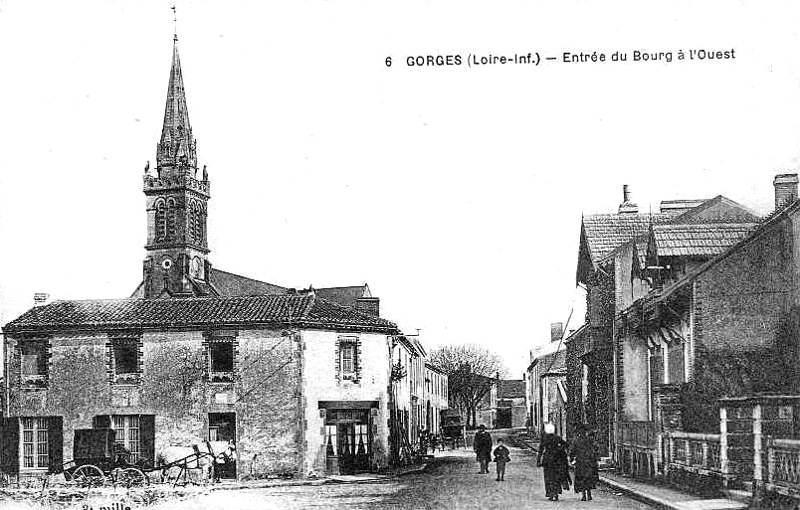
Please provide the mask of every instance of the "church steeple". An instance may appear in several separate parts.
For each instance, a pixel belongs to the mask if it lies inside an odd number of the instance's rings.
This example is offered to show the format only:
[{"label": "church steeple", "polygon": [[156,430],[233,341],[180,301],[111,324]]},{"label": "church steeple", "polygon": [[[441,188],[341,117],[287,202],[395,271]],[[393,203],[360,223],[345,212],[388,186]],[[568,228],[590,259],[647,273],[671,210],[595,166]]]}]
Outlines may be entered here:
[{"label": "church steeple", "polygon": [[144,183],[148,220],[147,255],[144,262],[144,297],[149,297],[202,295],[208,293],[208,281],[211,267],[207,259],[209,251],[207,241],[207,203],[210,197],[210,185],[205,167],[199,177],[197,169],[196,145],[190,125],[176,37],[174,36],[173,52],[162,131],[156,154],[156,175],[151,175],[149,165],[145,168]]},{"label": "church steeple", "polygon": [[196,142],[193,137],[188,113],[177,42],[177,35],[174,39],[172,62],[169,81],[161,138],[157,148],[157,160],[158,170],[171,172],[172,169],[180,169],[189,170],[193,173],[197,170]]}]

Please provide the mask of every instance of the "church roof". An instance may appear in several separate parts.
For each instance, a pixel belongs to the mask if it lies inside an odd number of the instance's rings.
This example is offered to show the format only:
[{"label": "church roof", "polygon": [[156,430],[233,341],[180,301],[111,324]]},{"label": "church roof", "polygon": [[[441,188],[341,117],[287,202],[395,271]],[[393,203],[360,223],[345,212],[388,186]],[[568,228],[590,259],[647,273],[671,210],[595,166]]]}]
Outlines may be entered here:
[{"label": "church roof", "polygon": [[[288,288],[273,284],[257,280],[217,269],[213,269],[211,276],[211,284],[220,296],[247,296],[284,294],[288,292]],[[327,296],[320,296],[324,298]]]},{"label": "church roof", "polygon": [[314,292],[319,296],[337,303],[344,306],[355,307],[358,298],[372,297],[368,286],[366,284],[359,286],[334,287],[320,288],[314,288]]},{"label": "church roof", "polygon": [[32,308],[5,326],[4,333],[9,334],[31,332],[47,332],[85,330],[154,329],[265,326],[290,326],[320,329],[347,330],[396,334],[397,328],[395,324],[387,320],[358,312],[352,309],[312,295],[273,295],[261,296],[210,298],[116,299],[106,300],[55,301],[49,304]]},{"label": "church roof", "polygon": [[[200,296],[234,297],[289,294],[288,288],[224,271],[215,268],[211,274],[211,285],[201,280],[191,279]],[[140,282],[130,297],[135,298],[144,298],[144,282]]]}]

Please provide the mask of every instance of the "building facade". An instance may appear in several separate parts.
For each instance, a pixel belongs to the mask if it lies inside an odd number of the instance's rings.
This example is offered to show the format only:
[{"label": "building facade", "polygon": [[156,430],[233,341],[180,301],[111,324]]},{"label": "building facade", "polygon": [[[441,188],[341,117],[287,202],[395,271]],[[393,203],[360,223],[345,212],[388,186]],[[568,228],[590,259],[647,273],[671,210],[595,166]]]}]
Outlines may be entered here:
[{"label": "building facade", "polygon": [[617,314],[618,368],[620,375],[620,463],[625,470],[644,476],[665,474],[664,436],[675,431],[720,434],[720,419],[717,400],[723,397],[747,397],[764,393],[793,394],[800,390],[794,361],[799,353],[797,346],[798,267],[796,263],[797,175],[778,175],[775,180],[776,212],[760,223],[718,224],[694,223],[693,228],[670,226],[668,239],[656,229],[650,233],[644,271],[634,277],[644,290]]},{"label": "building facade", "polygon": [[426,430],[435,435],[439,435],[441,431],[441,418],[442,412],[448,409],[448,379],[446,374],[440,369],[431,363],[425,362],[425,385],[424,389],[425,401],[425,426]]},{"label": "building facade", "polygon": [[[583,216],[581,229],[576,282],[586,287],[586,328],[583,341],[575,344],[571,352],[569,381],[581,381],[585,372],[588,379],[587,386],[594,396],[590,405],[579,407],[570,405],[569,426],[587,425],[594,431],[602,455],[616,456],[620,453],[618,442],[621,433],[616,425],[625,419],[619,415],[624,406],[625,395],[618,391],[624,384],[624,373],[619,367],[625,360],[615,332],[615,316],[639,293],[646,292],[649,286],[635,276],[647,265],[646,257],[651,243],[660,236],[665,240],[676,234],[669,229],[703,231],[702,224],[730,224],[732,237],[741,236],[742,224],[752,224],[760,219],[755,214],[735,202],[721,196],[707,200],[681,200],[663,201],[657,213],[639,214],[637,205],[632,202],[626,185],[623,190],[623,201],[619,206],[617,214],[596,214]],[[681,258],[678,264],[671,263],[667,255],[662,278],[700,262],[692,257]]]},{"label": "building facade", "polygon": [[[380,317],[379,302],[366,285],[299,291],[212,268],[208,255],[207,218],[210,182],[206,167],[198,169],[196,145],[190,126],[176,38],[174,45],[162,134],[157,147],[155,172],[147,166],[143,177],[147,222],[143,279],[129,299],[61,301],[36,306],[4,327],[5,416],[1,424],[0,470],[11,476],[61,471],[65,459],[71,459],[75,430],[91,428],[113,429],[117,443],[131,451],[131,462],[153,467],[170,445],[188,446],[223,440],[235,445],[236,459],[232,475],[239,478],[286,474],[302,476],[381,469],[393,462],[391,435],[399,435],[398,414],[411,416],[403,433],[411,440],[425,421],[426,375],[422,345],[403,337],[395,324]],[[394,368],[402,357],[407,378],[402,382]],[[435,390],[447,396],[446,381]]]}]

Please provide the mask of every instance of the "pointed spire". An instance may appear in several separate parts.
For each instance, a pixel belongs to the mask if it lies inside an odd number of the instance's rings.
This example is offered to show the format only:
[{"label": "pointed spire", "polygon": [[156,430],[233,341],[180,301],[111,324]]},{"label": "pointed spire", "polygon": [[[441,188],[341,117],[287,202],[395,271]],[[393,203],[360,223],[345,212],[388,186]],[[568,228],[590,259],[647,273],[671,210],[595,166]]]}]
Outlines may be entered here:
[{"label": "pointed spire", "polygon": [[159,170],[170,167],[188,169],[197,169],[196,148],[190,125],[177,44],[177,35],[174,36],[173,55],[161,138],[157,150],[157,163]]}]

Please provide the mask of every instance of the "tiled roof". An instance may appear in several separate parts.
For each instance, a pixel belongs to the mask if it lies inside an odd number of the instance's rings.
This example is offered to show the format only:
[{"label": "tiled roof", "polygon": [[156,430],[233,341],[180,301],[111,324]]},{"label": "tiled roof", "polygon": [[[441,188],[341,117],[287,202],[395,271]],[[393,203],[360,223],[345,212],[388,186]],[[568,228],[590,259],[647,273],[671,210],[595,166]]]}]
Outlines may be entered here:
[{"label": "tiled roof", "polygon": [[[283,287],[214,268],[211,274],[211,284],[196,279],[192,279],[196,295],[205,296],[233,297],[240,296],[274,295],[287,294],[289,289]],[[144,282],[140,282],[130,298],[144,298]]]},{"label": "tiled roof", "polygon": [[274,295],[262,296],[218,298],[185,298],[60,301],[30,309],[21,316],[5,326],[4,331],[10,333],[33,331],[128,329],[202,328],[213,326],[268,326],[287,325],[324,329],[341,329],[395,333],[397,328],[395,324],[389,321],[361,313],[314,296]]},{"label": "tiled roof", "polygon": [[366,285],[339,287],[314,288],[314,292],[321,297],[345,306],[355,307],[357,299],[363,297],[371,297],[368,287]]},{"label": "tiled roof", "polygon": [[740,224],[716,224],[704,225],[700,224],[666,225],[654,226],[653,233],[658,256],[713,256],[721,253],[738,242],[758,226],[754,223],[742,223]]},{"label": "tiled roof", "polygon": [[268,295],[286,294],[288,290],[287,288],[220,270],[214,268],[211,273],[211,285],[222,297],[245,296]]},{"label": "tiled roof", "polygon": [[499,385],[497,398],[508,399],[525,396],[525,384],[524,380],[501,380]]},{"label": "tiled roof", "polygon": [[656,225],[665,223],[672,219],[674,215],[660,213],[644,214],[626,213],[622,214],[595,214],[583,216],[583,227],[592,261],[596,264],[602,261],[615,249],[625,243],[646,232],[651,222]]},{"label": "tiled roof", "polygon": [[678,199],[676,200],[665,200],[660,202],[660,212],[664,213],[675,214],[673,215],[681,214],[697,207],[711,199]]}]

